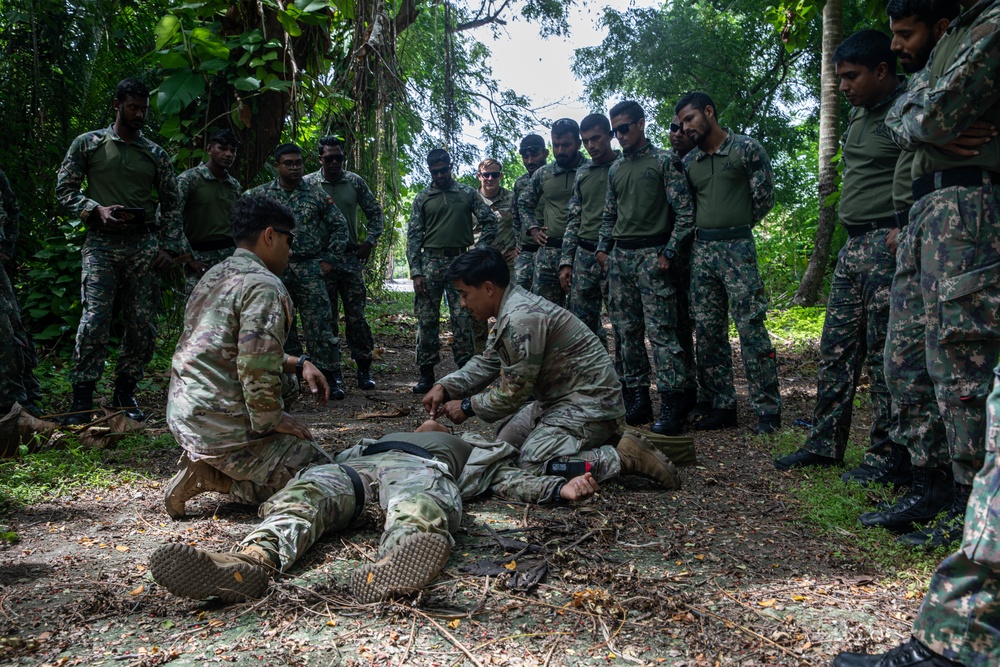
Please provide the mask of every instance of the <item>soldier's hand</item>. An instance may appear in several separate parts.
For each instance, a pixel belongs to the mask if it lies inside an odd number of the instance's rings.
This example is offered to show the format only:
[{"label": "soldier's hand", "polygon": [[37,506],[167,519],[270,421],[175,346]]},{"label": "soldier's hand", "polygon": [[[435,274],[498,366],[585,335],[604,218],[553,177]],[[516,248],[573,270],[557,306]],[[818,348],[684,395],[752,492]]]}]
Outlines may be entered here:
[{"label": "soldier's hand", "polygon": [[164,271],[171,268],[173,265],[173,256],[168,252],[162,249],[158,251],[156,256],[151,264],[152,268],[157,271]]},{"label": "soldier's hand", "polygon": [[426,282],[423,276],[416,276],[412,278],[414,293],[421,296],[426,296],[427,294]]},{"label": "soldier's hand", "polygon": [[319,404],[325,406],[329,400],[329,385],[327,379],[319,369],[310,361],[306,361],[303,366],[302,373],[302,378]]},{"label": "soldier's hand", "polygon": [[608,253],[602,251],[598,251],[595,256],[602,270],[606,272],[606,265],[608,257]]},{"label": "soldier's hand", "polygon": [[306,440],[313,440],[311,433],[306,425],[288,413],[283,411],[281,420],[274,430],[276,432],[291,435],[298,438]]},{"label": "soldier's hand", "polygon": [[568,266],[560,267],[559,278],[561,286],[564,292],[569,293],[572,285],[573,273],[572,267]]},{"label": "soldier's hand", "polygon": [[564,500],[571,502],[578,502],[589,498],[599,491],[598,483],[594,479],[591,473],[587,472],[582,475],[573,478],[566,482],[560,491],[560,497]]},{"label": "soldier's hand", "polygon": [[462,401],[458,399],[454,399],[444,404],[441,409],[445,416],[456,425],[464,422],[467,418],[467,416],[461,407]]},{"label": "soldier's hand", "polygon": [[899,228],[895,228],[890,230],[886,237],[887,246],[890,252],[895,253],[897,249],[898,245],[898,237],[900,230]]},{"label": "soldier's hand", "polygon": [[444,387],[440,384],[436,384],[423,396],[422,403],[431,419],[436,419],[441,405],[445,402],[446,394]]},{"label": "soldier's hand", "polygon": [[670,267],[671,261],[661,254],[657,256],[658,269],[662,272],[667,272]]},{"label": "soldier's hand", "polygon": [[356,251],[357,258],[362,262],[365,262],[369,259],[373,246],[372,244],[366,241],[359,246]]},{"label": "soldier's hand", "polygon": [[4,262],[5,263],[10,261],[11,257],[5,253],[1,252],[0,253],[0,262]]},{"label": "soldier's hand", "polygon": [[107,225],[120,225],[125,222],[123,217],[118,217],[125,208],[119,205],[103,206],[98,205],[91,214],[96,212],[101,222]]},{"label": "soldier's hand", "polygon": [[502,254],[506,262],[511,263],[516,259],[519,254],[519,249],[515,247]]},{"label": "soldier's hand", "polygon": [[321,271],[324,276],[328,275],[334,268],[332,264],[328,262],[320,260],[320,265]]},{"label": "soldier's hand", "polygon": [[209,270],[209,266],[206,264],[197,260],[193,259],[187,262],[187,267],[193,272],[200,276],[205,274]]},{"label": "soldier's hand", "polygon": [[996,127],[990,123],[978,119],[972,123],[960,136],[948,143],[938,147],[944,150],[963,157],[971,157],[979,154],[977,147],[987,143],[997,136]]},{"label": "soldier's hand", "polygon": [[547,227],[537,227],[529,230],[529,234],[534,240],[538,245],[542,246],[546,245],[548,238],[547,233]]}]

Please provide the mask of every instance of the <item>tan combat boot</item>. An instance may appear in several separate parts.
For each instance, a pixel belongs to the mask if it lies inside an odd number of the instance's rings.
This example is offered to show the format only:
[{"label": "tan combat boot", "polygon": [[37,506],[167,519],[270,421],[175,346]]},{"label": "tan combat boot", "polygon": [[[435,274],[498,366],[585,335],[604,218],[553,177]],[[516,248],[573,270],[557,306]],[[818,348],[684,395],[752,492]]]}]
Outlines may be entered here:
[{"label": "tan combat boot", "polygon": [[227,603],[239,602],[264,596],[272,575],[277,571],[266,551],[255,545],[243,547],[237,553],[213,553],[184,544],[172,543],[159,548],[150,558],[150,570],[155,581],[175,595],[195,600],[205,600],[211,597],[216,597]]},{"label": "tan combat boot", "polygon": [[185,517],[185,505],[186,501],[204,492],[212,491],[225,494],[230,492],[231,480],[219,471],[206,463],[192,461],[185,452],[180,459],[180,469],[168,483],[165,490],[165,505],[167,513],[175,520]]},{"label": "tan combat boot", "polygon": [[377,602],[391,597],[412,594],[424,588],[441,572],[450,557],[450,547],[448,539],[442,535],[427,533],[415,533],[405,537],[379,561],[357,568],[351,576],[351,586],[357,600],[363,604]]},{"label": "tan combat boot", "polygon": [[665,488],[672,490],[681,488],[681,480],[675,467],[671,461],[657,449],[645,441],[642,436],[633,432],[627,432],[622,437],[616,449],[621,461],[622,468],[621,474],[625,475],[632,474],[644,477],[655,481]]}]

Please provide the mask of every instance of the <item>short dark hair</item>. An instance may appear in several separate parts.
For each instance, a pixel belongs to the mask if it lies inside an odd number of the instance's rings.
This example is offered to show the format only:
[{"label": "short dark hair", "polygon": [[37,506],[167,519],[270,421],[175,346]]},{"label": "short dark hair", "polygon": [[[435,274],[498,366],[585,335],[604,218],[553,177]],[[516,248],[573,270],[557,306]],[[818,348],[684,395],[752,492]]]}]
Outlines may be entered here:
[{"label": "short dark hair", "polygon": [[930,27],[942,19],[952,20],[962,11],[958,0],[889,0],[886,9],[886,13],[890,19],[896,20],[914,17],[921,22]]},{"label": "short dark hair", "polygon": [[318,145],[318,153],[322,155],[324,147],[340,147],[345,150],[345,143],[340,137],[333,135],[329,135],[321,138]]},{"label": "short dark hair", "polygon": [[278,162],[283,155],[290,154],[304,155],[302,149],[297,145],[293,143],[280,144],[274,151],[273,156],[274,161]]},{"label": "short dark hair", "polygon": [[590,114],[583,119],[580,124],[580,129],[581,133],[591,129],[597,127],[609,134],[611,134],[611,124],[609,118],[602,114]]},{"label": "short dark hair", "polygon": [[231,232],[235,244],[252,244],[258,239],[260,232],[269,227],[291,230],[295,228],[295,216],[293,211],[282,203],[268,196],[261,194],[243,195],[235,201],[230,213]]},{"label": "short dark hair", "polygon": [[546,145],[545,141],[539,134],[528,134],[520,141],[519,151],[523,153],[527,150],[532,149],[545,149]]},{"label": "short dark hair", "polygon": [[129,97],[148,99],[150,95],[148,87],[138,79],[130,77],[122,80],[117,84],[115,92],[115,99],[123,103]]},{"label": "short dark hair", "polygon": [[238,149],[242,143],[231,129],[226,128],[226,129],[219,130],[210,135],[208,143],[209,145],[216,144],[227,146],[231,146]]},{"label": "short dark hair", "polygon": [[447,150],[438,148],[439,149],[432,149],[428,154],[426,160],[428,166],[438,163],[444,162],[450,165],[451,163],[451,157]]},{"label": "short dark hair", "polygon": [[610,119],[621,115],[627,115],[631,121],[634,122],[645,118],[644,110],[638,102],[633,100],[624,100],[614,105],[610,110],[608,115]]},{"label": "short dark hair", "polygon": [[692,91],[682,97],[676,105],[674,110],[675,114],[679,114],[682,109],[690,105],[696,110],[703,112],[708,106],[712,106],[716,113],[716,117],[718,117],[718,108],[711,97],[706,93],[698,91]]},{"label": "short dark hair", "polygon": [[579,139],[580,131],[579,125],[575,120],[568,118],[562,118],[555,121],[551,128],[551,134],[553,137],[558,136],[563,136],[572,134],[574,138]]},{"label": "short dark hair", "polygon": [[891,38],[886,34],[876,30],[862,30],[855,33],[846,39],[836,48],[833,58],[834,64],[839,65],[845,62],[861,65],[871,70],[875,70],[881,63],[886,63],[891,74],[896,72],[896,55],[891,49]]},{"label": "short dark hair", "polygon": [[456,258],[449,267],[445,276],[446,280],[453,282],[459,280],[472,287],[478,288],[488,280],[498,287],[505,288],[510,284],[510,272],[507,264],[499,250],[492,247],[482,247],[472,249]]}]

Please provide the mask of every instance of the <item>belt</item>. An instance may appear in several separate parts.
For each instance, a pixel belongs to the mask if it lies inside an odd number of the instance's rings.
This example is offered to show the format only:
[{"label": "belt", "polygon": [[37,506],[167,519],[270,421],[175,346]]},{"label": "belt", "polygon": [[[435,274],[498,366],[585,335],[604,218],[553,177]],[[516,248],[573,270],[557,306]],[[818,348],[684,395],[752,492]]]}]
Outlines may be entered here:
[{"label": "belt", "polygon": [[660,247],[666,245],[670,238],[670,234],[662,234],[656,236],[644,237],[629,239],[614,239],[614,246],[621,249],[643,249],[656,247]]},{"label": "belt", "polygon": [[467,248],[423,248],[422,252],[433,256],[452,257],[456,257],[464,254],[467,250]]},{"label": "belt", "polygon": [[719,241],[745,239],[753,239],[751,227],[748,225],[743,225],[729,228],[705,229],[700,228],[696,229],[696,239],[703,241]]},{"label": "belt", "polygon": [[365,448],[362,453],[362,456],[368,456],[383,453],[390,451],[401,451],[426,459],[435,459],[434,454],[427,450],[417,445],[402,441],[385,441],[376,443]]},{"label": "belt", "polygon": [[339,464],[341,468],[345,471],[351,480],[355,497],[356,503],[354,512],[350,522],[353,523],[360,515],[364,508],[366,498],[365,487],[360,475],[351,467],[345,464]]},{"label": "belt", "polygon": [[593,242],[587,241],[579,238],[577,243],[579,247],[592,253],[596,252],[597,244]]},{"label": "belt", "polygon": [[316,255],[311,253],[307,254],[303,254],[293,253],[289,259],[289,262],[293,264],[298,263],[309,261],[314,261],[318,258]]},{"label": "belt", "polygon": [[138,226],[124,227],[120,229],[112,228],[88,229],[88,232],[94,232],[101,235],[119,238],[133,238],[152,234],[155,230],[145,225],[136,225]]},{"label": "belt", "polygon": [[538,244],[529,243],[525,243],[521,245],[521,252],[530,253],[535,253],[539,248]]},{"label": "belt", "polygon": [[943,188],[960,186],[965,187],[977,187],[990,183],[995,185],[1000,183],[1000,173],[985,170],[973,167],[960,167],[926,174],[914,180],[912,184],[912,192],[915,202],[930,193]]},{"label": "belt", "polygon": [[190,242],[191,248],[196,251],[210,251],[226,249],[235,247],[235,244],[232,238],[227,238],[225,239],[221,239],[196,242]]},{"label": "belt", "polygon": [[855,238],[879,229],[894,229],[900,226],[895,212],[893,215],[877,219],[866,223],[856,224],[844,224],[850,238]]},{"label": "belt", "polygon": [[899,210],[894,213],[898,228],[903,228],[907,226],[909,221],[910,206],[905,209]]},{"label": "belt", "polygon": [[561,248],[563,239],[562,237],[548,237],[545,244],[545,247],[552,248]]}]

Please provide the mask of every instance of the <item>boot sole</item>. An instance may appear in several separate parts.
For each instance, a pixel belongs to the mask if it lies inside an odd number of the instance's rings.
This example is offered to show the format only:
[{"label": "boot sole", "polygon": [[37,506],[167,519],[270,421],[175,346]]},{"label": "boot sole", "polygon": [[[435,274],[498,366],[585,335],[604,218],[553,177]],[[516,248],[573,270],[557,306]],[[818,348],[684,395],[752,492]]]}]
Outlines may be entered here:
[{"label": "boot sole", "polygon": [[358,602],[365,604],[373,603],[395,596],[412,594],[426,587],[442,570],[450,557],[450,546],[448,540],[439,534],[418,533],[406,537],[384,557],[377,562],[365,565],[355,570],[351,577],[351,587]]},{"label": "boot sole", "polygon": [[168,483],[164,492],[164,498],[165,510],[172,519],[177,520],[184,518],[186,515],[186,502],[180,502],[178,507],[178,503],[172,500],[172,496],[183,479],[183,474],[184,470],[180,470]]},{"label": "boot sole", "polygon": [[176,596],[201,601],[214,596],[227,603],[239,602],[262,597],[269,585],[270,577],[263,567],[244,562],[221,565],[215,561],[206,553],[188,545],[173,543],[161,547],[150,557],[150,570],[155,581]]}]

